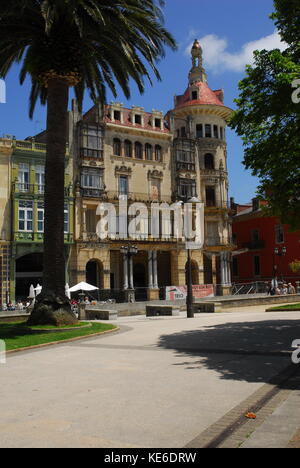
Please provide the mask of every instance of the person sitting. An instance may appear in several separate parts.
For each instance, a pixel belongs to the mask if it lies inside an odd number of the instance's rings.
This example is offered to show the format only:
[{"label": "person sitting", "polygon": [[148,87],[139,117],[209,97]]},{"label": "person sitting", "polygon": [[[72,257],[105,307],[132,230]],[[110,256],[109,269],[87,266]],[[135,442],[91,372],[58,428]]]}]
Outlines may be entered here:
[{"label": "person sitting", "polygon": [[84,302],[86,304],[90,304],[89,298],[86,296],[85,295]]},{"label": "person sitting", "polygon": [[296,289],[295,288],[292,284],[293,283],[288,283],[288,294],[294,294],[296,293]]}]

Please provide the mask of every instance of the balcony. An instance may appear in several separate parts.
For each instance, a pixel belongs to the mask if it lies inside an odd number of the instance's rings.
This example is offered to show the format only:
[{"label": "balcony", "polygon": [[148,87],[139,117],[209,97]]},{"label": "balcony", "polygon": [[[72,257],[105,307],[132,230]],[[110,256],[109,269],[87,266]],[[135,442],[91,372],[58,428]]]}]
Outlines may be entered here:
[{"label": "balcony", "polygon": [[[32,232],[18,231],[13,233],[13,240],[16,242],[31,242],[29,243],[34,242],[42,243],[44,239],[44,234],[41,232]],[[70,244],[74,242],[74,235],[70,233],[65,233],[64,236],[64,241],[66,244]]]},{"label": "balcony", "polygon": [[[33,152],[46,153],[47,145],[44,143],[35,142],[34,140],[29,141],[25,140],[12,140],[12,144],[13,148],[24,151]],[[69,155],[69,146],[67,142],[66,147],[66,155]]]},{"label": "balcony", "polygon": [[195,172],[195,163],[191,163],[179,161],[177,162],[176,163],[176,171],[182,171]]},{"label": "balcony", "polygon": [[227,201],[213,200],[209,200],[209,199],[205,201],[205,209],[208,211],[212,211],[225,210],[229,209],[229,206]]},{"label": "balcony", "polygon": [[[44,195],[45,191],[45,185],[37,184],[33,184],[17,182],[14,182],[12,188],[13,193],[17,194],[40,195]],[[72,188],[72,186],[65,187],[65,196],[68,197],[72,195]]]},{"label": "balcony", "polygon": [[163,202],[170,203],[171,201],[171,195],[152,194],[142,193],[133,192],[123,193],[119,191],[109,191],[105,193],[108,200],[117,200],[122,199],[126,200],[126,196],[129,202]]},{"label": "balcony", "polygon": [[217,247],[233,245],[233,241],[231,237],[229,236],[219,236],[215,235],[217,236],[206,236],[205,239],[205,246],[210,247]]},{"label": "balcony", "polygon": [[89,188],[86,187],[82,188],[81,189],[81,193],[82,197],[87,198],[105,198],[106,196],[106,191],[103,189],[99,188],[87,187]]},{"label": "balcony", "polygon": [[80,148],[80,158],[83,159],[84,159],[103,160],[103,154],[104,154],[103,150],[98,149]]}]

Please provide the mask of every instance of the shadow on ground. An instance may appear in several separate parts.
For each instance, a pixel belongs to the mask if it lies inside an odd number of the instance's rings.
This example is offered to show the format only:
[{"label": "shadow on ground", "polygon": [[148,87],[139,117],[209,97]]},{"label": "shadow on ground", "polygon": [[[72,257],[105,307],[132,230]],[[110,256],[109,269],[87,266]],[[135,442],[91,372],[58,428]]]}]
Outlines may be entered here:
[{"label": "shadow on ground", "polygon": [[294,350],[291,346],[293,340],[300,339],[300,320],[266,320],[268,321],[228,323],[206,326],[200,328],[173,334],[160,336],[158,346],[167,349],[174,349],[176,358],[181,357],[187,358],[181,362],[175,362],[175,366],[185,366],[186,371],[206,368],[217,371],[223,379],[238,380],[253,382],[267,382],[275,373],[292,364],[291,354]]}]

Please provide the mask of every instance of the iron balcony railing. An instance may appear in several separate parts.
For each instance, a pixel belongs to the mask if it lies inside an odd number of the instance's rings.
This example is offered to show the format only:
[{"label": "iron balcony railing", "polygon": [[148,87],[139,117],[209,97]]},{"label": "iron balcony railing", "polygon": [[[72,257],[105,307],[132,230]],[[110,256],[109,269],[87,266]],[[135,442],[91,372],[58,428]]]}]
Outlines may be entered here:
[{"label": "iron balcony railing", "polygon": [[103,160],[103,157],[104,153],[102,149],[94,149],[84,148],[80,148],[80,156],[82,159],[86,158],[90,158],[94,159]]},{"label": "iron balcony railing", "polygon": [[[18,182],[14,182],[13,185],[13,192],[19,194],[39,194],[44,195],[45,191],[45,185],[41,184],[33,184]],[[65,187],[65,196],[67,197],[72,195],[72,188],[70,185],[69,187]]]},{"label": "iron balcony railing", "polygon": [[206,236],[204,241],[206,246],[209,247],[220,246],[224,246],[233,245],[233,239],[229,236]]}]

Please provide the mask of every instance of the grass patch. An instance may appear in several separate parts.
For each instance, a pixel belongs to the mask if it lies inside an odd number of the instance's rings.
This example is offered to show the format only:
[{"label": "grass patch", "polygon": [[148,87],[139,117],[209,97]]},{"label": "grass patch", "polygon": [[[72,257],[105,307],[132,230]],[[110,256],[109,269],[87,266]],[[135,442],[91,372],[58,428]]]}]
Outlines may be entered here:
[{"label": "grass patch", "polygon": [[288,311],[299,310],[300,312],[300,303],[296,303],[298,304],[291,304],[279,306],[273,307],[266,309],[268,311],[284,310]]},{"label": "grass patch", "polygon": [[66,329],[71,328],[82,327],[87,325],[87,322],[79,322],[76,324],[63,325],[58,327],[54,325],[39,325],[31,326],[33,325],[27,326],[34,330],[37,329],[51,330],[54,329],[59,328],[59,330],[66,328]]},{"label": "grass patch", "polygon": [[61,330],[57,333],[38,333],[32,334],[28,333],[28,327],[26,330],[26,322],[14,322],[12,323],[0,323],[0,339],[5,341],[6,346],[6,350],[12,350],[20,348],[24,348],[32,346],[64,340],[72,338],[87,336],[96,333],[98,333],[117,328],[115,325],[102,323],[92,323],[92,327],[62,332]]}]

